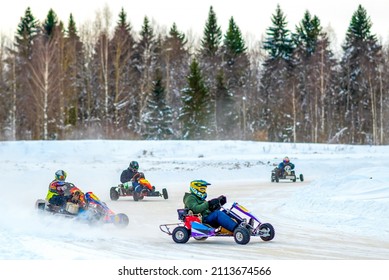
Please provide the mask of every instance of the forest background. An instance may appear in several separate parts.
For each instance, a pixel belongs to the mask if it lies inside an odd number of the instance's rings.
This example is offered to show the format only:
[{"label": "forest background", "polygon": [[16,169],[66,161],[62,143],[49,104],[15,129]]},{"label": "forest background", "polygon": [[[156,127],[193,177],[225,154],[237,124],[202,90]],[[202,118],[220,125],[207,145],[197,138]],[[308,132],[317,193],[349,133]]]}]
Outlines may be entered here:
[{"label": "forest background", "polygon": [[388,109],[389,99],[389,47],[381,43],[371,31],[372,22],[365,8],[359,4],[352,15],[340,53],[333,52],[330,33],[322,28],[319,18],[307,11],[294,30],[287,29],[287,18],[279,5],[271,16],[272,23],[259,43],[248,47],[234,18],[230,18],[227,31],[223,33],[217,19],[216,11],[210,6],[201,39],[185,34],[174,23],[166,32],[145,16],[140,32],[135,32],[123,8],[117,16],[112,30],[112,15],[108,6],[98,13],[93,23],[78,26],[71,13],[66,26],[51,8],[42,23],[35,18],[31,9],[27,7],[20,20],[14,38],[0,37],[0,140],[99,139],[117,139],[252,140],[280,142],[337,143],[382,145],[389,143]]}]

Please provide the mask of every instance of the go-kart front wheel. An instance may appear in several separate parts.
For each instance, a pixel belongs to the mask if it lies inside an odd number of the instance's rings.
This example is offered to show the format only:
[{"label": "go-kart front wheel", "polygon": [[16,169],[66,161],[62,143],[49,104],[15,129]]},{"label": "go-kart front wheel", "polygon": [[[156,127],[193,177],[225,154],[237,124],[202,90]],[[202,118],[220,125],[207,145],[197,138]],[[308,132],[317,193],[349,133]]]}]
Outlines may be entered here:
[{"label": "go-kart front wheel", "polygon": [[165,187],[164,189],[163,187],[162,192],[163,197],[165,200],[168,199],[168,193]]},{"label": "go-kart front wheel", "polygon": [[115,201],[119,199],[119,194],[117,190],[116,191],[116,187],[111,187],[110,192],[110,196],[111,200]]},{"label": "go-kart front wheel", "polygon": [[299,178],[302,183],[304,181],[304,177],[303,174],[301,174],[300,173]]},{"label": "go-kart front wheel", "polygon": [[260,238],[264,241],[269,241],[273,239],[275,235],[275,231],[272,225],[268,223],[262,223],[259,228],[260,234]]},{"label": "go-kart front wheel", "polygon": [[239,244],[244,245],[248,243],[249,243],[250,239],[250,233],[248,229],[247,228],[238,226],[234,231],[234,234],[233,234],[235,242]]},{"label": "go-kart front wheel", "polygon": [[185,243],[189,240],[190,236],[189,230],[185,227],[183,226],[179,226],[174,229],[172,233],[172,237],[174,241],[174,242],[179,243]]}]

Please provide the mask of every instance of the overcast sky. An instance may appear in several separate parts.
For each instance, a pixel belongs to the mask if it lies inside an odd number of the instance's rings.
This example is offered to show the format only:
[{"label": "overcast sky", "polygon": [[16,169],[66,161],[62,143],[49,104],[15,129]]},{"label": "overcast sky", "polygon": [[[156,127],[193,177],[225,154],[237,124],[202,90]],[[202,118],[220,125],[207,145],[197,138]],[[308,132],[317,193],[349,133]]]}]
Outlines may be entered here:
[{"label": "overcast sky", "polygon": [[285,14],[291,30],[295,31],[295,26],[300,22],[306,9],[313,15],[318,15],[323,27],[331,26],[335,32],[338,43],[342,42],[351,19],[352,15],[360,4],[365,8],[373,23],[372,31],[385,43],[389,37],[389,20],[387,14],[389,10],[389,1],[381,0],[362,0],[358,1],[348,0],[268,0],[264,1],[258,0],[199,0],[195,1],[173,0],[92,0],[32,0],[10,0],[0,10],[0,32],[6,35],[13,35],[26,9],[30,7],[34,16],[41,21],[45,19],[50,8],[54,10],[61,21],[67,25],[70,13],[72,13],[77,24],[80,25],[88,21],[93,21],[97,11],[101,11],[108,2],[114,24],[122,6],[123,7],[135,31],[140,30],[145,15],[162,27],[170,28],[174,21],[177,25],[179,30],[186,33],[191,32],[201,36],[207,19],[210,6],[213,6],[215,13],[224,33],[228,25],[229,18],[233,17],[243,34],[251,38],[260,39],[271,24],[271,17],[274,13],[278,2]]}]

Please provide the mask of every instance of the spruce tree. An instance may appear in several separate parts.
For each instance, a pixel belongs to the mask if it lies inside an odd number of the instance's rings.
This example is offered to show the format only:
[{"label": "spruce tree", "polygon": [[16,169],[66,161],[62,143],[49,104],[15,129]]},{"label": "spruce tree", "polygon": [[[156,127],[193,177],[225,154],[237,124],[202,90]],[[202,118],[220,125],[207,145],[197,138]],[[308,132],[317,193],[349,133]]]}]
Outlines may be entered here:
[{"label": "spruce tree", "polygon": [[58,25],[58,21],[56,13],[52,10],[54,9],[50,9],[45,20],[43,24],[43,28],[44,32],[47,36],[51,38],[52,37],[56,27]]},{"label": "spruce tree", "polygon": [[296,26],[296,33],[292,36],[294,36],[294,44],[298,47],[300,46],[304,50],[306,55],[310,55],[315,52],[316,47],[318,39],[322,29],[321,27],[319,18],[316,16],[312,17],[309,11],[306,11],[303,18],[298,26]]},{"label": "spruce tree", "polygon": [[237,137],[237,131],[240,127],[239,126],[237,111],[235,107],[235,101],[233,93],[229,90],[225,83],[224,76],[221,70],[217,76],[216,104],[216,112],[217,134],[217,139],[240,139],[240,137]]},{"label": "spruce tree", "polygon": [[222,41],[222,33],[221,28],[218,24],[216,14],[214,11],[212,6],[211,5],[209,12],[207,21],[204,29],[202,41],[201,39],[201,54],[206,57],[212,57],[216,56]]},{"label": "spruce tree", "polygon": [[[166,86],[166,98],[167,104],[171,107],[174,118],[179,117],[180,108],[182,107],[181,90],[186,85],[186,80],[181,77],[187,77],[190,63],[190,54],[187,47],[188,41],[184,33],[180,31],[174,22],[163,42],[161,57],[161,63],[163,71],[163,75]],[[180,135],[180,130],[181,128],[179,122],[173,122],[172,127],[175,135]]]},{"label": "spruce tree", "polygon": [[135,94],[131,100],[130,109],[134,114],[134,118],[130,123],[130,125],[136,133],[140,133],[141,127],[142,127],[141,120],[142,110],[145,108],[149,94],[152,90],[152,83],[154,70],[159,61],[158,45],[158,41],[155,34],[148,17],[144,17],[143,25],[142,25],[140,33],[140,38],[136,46],[134,59],[134,66],[137,71],[138,78],[135,85],[136,90]]},{"label": "spruce tree", "polygon": [[137,91],[135,86],[138,80],[137,72],[135,69],[134,61],[135,54],[136,42],[132,34],[132,26],[127,20],[127,15],[123,8],[122,8],[119,14],[117,22],[114,31],[113,37],[110,41],[109,46],[109,56],[112,60],[110,72],[111,76],[110,91],[113,102],[113,122],[116,129],[117,133],[124,133],[128,134],[127,127],[131,120],[138,117],[131,108],[136,102]]},{"label": "spruce tree", "polygon": [[183,106],[181,110],[180,119],[182,126],[182,138],[188,140],[192,140],[209,139],[211,131],[210,124],[210,101],[209,92],[204,82],[202,74],[198,62],[194,59],[190,66],[190,72],[187,78],[187,86],[182,91]]},{"label": "spruce tree", "polygon": [[293,44],[290,36],[290,32],[286,27],[287,24],[286,19],[279,5],[277,5],[276,12],[272,16],[272,26],[268,28],[267,35],[263,47],[268,52],[268,56],[264,64],[260,92],[263,103],[260,107],[261,111],[261,133],[269,135],[267,141],[284,141],[286,142],[293,141],[294,133],[293,127],[294,125],[294,99],[295,87],[291,70],[293,66],[292,61]]},{"label": "spruce tree", "polygon": [[276,12],[272,16],[272,26],[268,28],[266,34],[266,38],[263,46],[265,50],[269,53],[271,59],[275,59],[280,57],[287,60],[290,59],[293,49],[293,45],[292,40],[290,36],[290,32],[287,28],[287,24],[286,17],[281,9],[279,5],[277,5]]},{"label": "spruce tree", "polygon": [[164,140],[169,139],[173,136],[172,123],[172,113],[171,108],[167,105],[166,100],[165,88],[164,88],[162,80],[162,75],[159,69],[156,72],[156,77],[153,83],[153,89],[147,102],[147,105],[144,111],[142,118],[143,127],[143,131],[142,135],[144,139],[151,140]]},{"label": "spruce tree", "polygon": [[372,22],[365,9],[360,4],[352,16],[351,21],[346,34],[346,40],[342,47],[344,52],[341,63],[342,69],[342,79],[341,81],[342,93],[340,97],[344,105],[345,119],[343,126],[348,128],[344,134],[343,141],[353,144],[372,144],[377,142],[378,137],[377,133],[378,123],[378,110],[381,105],[376,98],[377,90],[373,85],[378,84],[379,68],[382,63],[382,48],[379,44],[375,35],[371,33]]},{"label": "spruce tree", "polygon": [[[239,28],[232,17],[229,19],[229,27],[224,37],[222,49],[223,63],[222,62],[223,70],[223,75],[215,78],[217,79],[216,86],[216,91],[219,90],[221,79],[227,88],[231,101],[236,104],[228,109],[232,109],[231,116],[241,116],[240,119],[236,119],[232,122],[229,123],[230,128],[228,134],[235,139],[244,139],[246,134],[243,130],[247,125],[242,125],[245,120],[247,112],[242,112],[247,110],[246,106],[242,107],[242,100],[245,100],[247,91],[246,88],[250,65],[247,53],[247,48]],[[222,104],[218,104],[219,100],[216,97],[216,108],[220,108]],[[236,134],[239,130],[241,133],[240,137]],[[220,123],[218,120],[217,127]],[[222,130],[226,130],[225,126]],[[216,128],[220,131],[219,127]],[[218,119],[217,113],[215,113]]]}]

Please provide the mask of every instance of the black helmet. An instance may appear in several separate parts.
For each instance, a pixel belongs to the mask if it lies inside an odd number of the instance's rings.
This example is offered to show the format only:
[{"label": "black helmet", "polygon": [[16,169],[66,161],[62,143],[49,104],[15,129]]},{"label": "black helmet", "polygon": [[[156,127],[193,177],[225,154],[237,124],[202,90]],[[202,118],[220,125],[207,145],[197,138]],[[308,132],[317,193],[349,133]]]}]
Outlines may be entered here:
[{"label": "black helmet", "polygon": [[138,170],[139,169],[139,165],[137,161],[131,161],[129,166],[131,169]]}]

